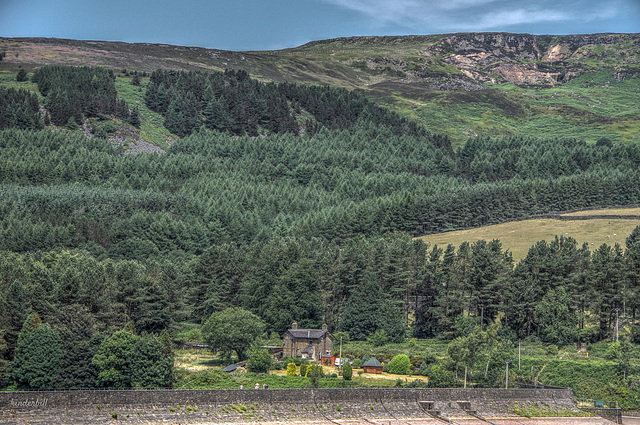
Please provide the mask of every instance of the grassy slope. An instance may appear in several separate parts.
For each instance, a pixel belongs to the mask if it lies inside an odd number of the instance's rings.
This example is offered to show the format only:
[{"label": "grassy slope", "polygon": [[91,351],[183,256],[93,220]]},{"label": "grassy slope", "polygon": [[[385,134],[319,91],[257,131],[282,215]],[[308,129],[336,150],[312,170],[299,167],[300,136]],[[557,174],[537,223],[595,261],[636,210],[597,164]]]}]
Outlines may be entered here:
[{"label": "grassy slope", "polygon": [[164,118],[159,114],[150,110],[146,105],[144,101],[144,96],[145,88],[149,81],[149,78],[141,78],[141,86],[135,86],[131,85],[131,77],[127,77],[119,75],[115,83],[118,96],[125,100],[130,108],[138,108],[141,121],[139,137],[147,142],[166,148],[169,142],[177,138],[177,136],[171,134],[164,126]]},{"label": "grassy slope", "polygon": [[[446,62],[449,52],[430,49],[448,37],[444,35],[404,37],[359,37],[314,42],[293,49],[259,52],[232,52],[192,47],[64,40],[0,39],[0,50],[7,51],[7,57],[0,64],[0,71],[17,72],[18,65],[30,70],[44,63],[61,63],[71,65],[109,66],[118,72],[123,68],[148,71],[160,68],[213,71],[228,68],[248,70],[254,77],[267,81],[288,81],[315,84],[326,84],[361,90],[406,116],[418,119],[434,132],[449,134],[456,145],[462,145],[468,136],[521,135],[549,135],[568,136],[591,141],[604,137],[623,142],[638,140],[640,121],[637,98],[640,93],[640,78],[634,77],[618,82],[613,78],[614,68],[638,62],[638,47],[633,38],[625,39],[614,45],[589,45],[582,48],[584,57],[567,61],[567,66],[579,66],[582,71],[595,71],[574,79],[564,85],[551,88],[521,88],[511,84],[485,84],[485,90],[470,90],[439,91],[425,83],[426,79],[445,81],[452,76],[463,78],[461,71]],[[161,122],[141,108],[142,117],[147,126],[143,131],[148,141],[158,141],[164,138]],[[131,94],[122,83],[117,87],[122,97],[129,101]],[[509,64],[527,65],[527,61],[517,59]],[[535,64],[544,67],[546,63]]]},{"label": "grassy slope", "polygon": [[[482,93],[465,94],[463,99],[459,93],[439,93],[431,99],[425,100],[412,112],[435,132],[447,133],[459,145],[469,136],[522,135],[526,136],[555,135],[559,137],[570,137],[594,142],[603,137],[622,142],[638,141],[640,132],[640,104],[637,100],[640,95],[640,79],[633,78],[620,82],[614,81],[612,69],[604,69],[591,74],[585,74],[562,86],[551,88],[520,88],[512,84],[491,85],[490,94]],[[407,109],[407,105],[398,104],[401,109]],[[517,113],[514,107],[519,107],[523,113]]]},{"label": "grassy slope", "polygon": [[[531,219],[532,220],[516,221],[472,229],[428,235],[419,238],[432,245],[436,244],[443,247],[450,243],[457,247],[463,241],[473,242],[481,239],[488,240],[499,239],[502,243],[503,248],[510,250],[516,262],[523,258],[527,253],[530,247],[540,240],[550,241],[557,235],[565,235],[575,238],[580,246],[586,242],[593,251],[603,244],[613,245],[618,242],[624,249],[625,240],[635,227],[640,226],[640,220],[634,219],[601,219],[579,220]],[[627,209],[584,211],[566,215],[600,215],[604,214],[619,215],[640,215],[640,208]]]}]

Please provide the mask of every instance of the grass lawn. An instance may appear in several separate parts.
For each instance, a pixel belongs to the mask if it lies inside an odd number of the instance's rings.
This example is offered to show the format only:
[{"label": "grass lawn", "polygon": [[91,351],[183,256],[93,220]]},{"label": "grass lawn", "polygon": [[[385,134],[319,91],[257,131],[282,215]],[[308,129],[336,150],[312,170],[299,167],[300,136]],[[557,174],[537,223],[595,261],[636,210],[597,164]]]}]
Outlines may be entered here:
[{"label": "grass lawn", "polygon": [[[427,235],[419,238],[431,245],[436,244],[443,247],[450,243],[456,246],[465,241],[470,243],[483,239],[489,241],[498,238],[502,243],[502,248],[510,250],[516,263],[525,257],[532,245],[541,240],[549,241],[554,239],[556,235],[570,236],[577,240],[579,246],[586,242],[593,251],[603,244],[613,245],[618,243],[624,248],[625,240],[635,227],[640,226],[640,220],[630,219],[600,219],[578,220],[532,219],[533,220],[516,221],[472,229]],[[627,209],[584,211],[566,215],[640,215],[640,208]]]}]

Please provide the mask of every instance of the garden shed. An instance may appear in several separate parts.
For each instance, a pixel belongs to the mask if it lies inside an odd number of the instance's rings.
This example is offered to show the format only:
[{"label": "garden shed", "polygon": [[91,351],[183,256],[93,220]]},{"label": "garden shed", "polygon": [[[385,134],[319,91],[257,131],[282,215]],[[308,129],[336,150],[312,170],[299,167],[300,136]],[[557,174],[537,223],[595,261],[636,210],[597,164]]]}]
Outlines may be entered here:
[{"label": "garden shed", "polygon": [[363,366],[364,373],[374,373],[378,374],[382,373],[383,369],[383,365],[374,357],[372,357],[364,363]]}]

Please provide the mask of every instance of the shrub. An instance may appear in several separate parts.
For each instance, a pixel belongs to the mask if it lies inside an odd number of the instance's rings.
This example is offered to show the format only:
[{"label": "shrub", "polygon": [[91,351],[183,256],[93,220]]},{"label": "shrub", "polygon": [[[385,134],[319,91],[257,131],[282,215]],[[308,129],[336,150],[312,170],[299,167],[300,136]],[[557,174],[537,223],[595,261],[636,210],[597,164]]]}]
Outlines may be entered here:
[{"label": "shrub", "polygon": [[252,372],[263,373],[268,372],[271,366],[272,362],[271,357],[266,349],[259,349],[252,352],[248,361],[247,365]]},{"label": "shrub", "polygon": [[388,364],[387,368],[389,373],[396,374],[408,374],[411,363],[409,357],[405,354],[399,354],[392,358],[392,359]]},{"label": "shrub", "polygon": [[311,385],[314,389],[318,387],[318,379],[324,376],[323,370],[321,365],[312,365],[307,368],[307,375],[309,376]]},{"label": "shrub", "polygon": [[354,359],[351,365],[354,369],[358,368],[362,368],[363,366],[363,362],[361,359],[355,358],[357,359]]},{"label": "shrub", "polygon": [[70,130],[76,130],[78,129],[78,125],[76,121],[73,116],[71,117],[69,117],[69,119],[64,127]]},{"label": "shrub", "polygon": [[286,376],[296,376],[296,373],[297,369],[295,363],[288,363],[286,372]]},{"label": "shrub", "polygon": [[342,343],[344,344],[350,342],[350,336],[348,332],[341,331],[337,332],[336,332],[333,334],[335,339],[333,340],[339,344],[340,342],[340,338],[342,338]]},{"label": "shrub", "polygon": [[345,380],[350,381],[352,378],[353,371],[351,365],[347,362],[346,362],[342,369],[342,373],[344,381]]},{"label": "shrub", "polygon": [[105,121],[101,126],[102,129],[107,133],[112,133],[116,132],[117,128],[115,124],[111,121]]},{"label": "shrub", "polygon": [[426,350],[425,354],[424,363],[429,364],[437,363],[436,362],[437,360],[435,355],[430,350]]},{"label": "shrub", "polygon": [[300,376],[307,376],[308,368],[309,368],[308,365],[304,364],[303,363],[300,367]]},{"label": "shrub", "polygon": [[389,339],[386,333],[383,329],[381,329],[376,331],[373,335],[367,338],[367,341],[376,347],[384,345],[388,343]]},{"label": "shrub", "polygon": [[190,376],[190,380],[192,385],[198,387],[205,387],[212,386],[216,384],[220,383],[228,379],[228,375],[224,372],[219,369],[206,369],[208,370],[198,371],[194,373]]},{"label": "shrub", "polygon": [[456,380],[454,374],[441,368],[436,364],[431,366],[430,370],[428,372],[428,387],[435,388],[452,388],[460,386],[460,382]]}]

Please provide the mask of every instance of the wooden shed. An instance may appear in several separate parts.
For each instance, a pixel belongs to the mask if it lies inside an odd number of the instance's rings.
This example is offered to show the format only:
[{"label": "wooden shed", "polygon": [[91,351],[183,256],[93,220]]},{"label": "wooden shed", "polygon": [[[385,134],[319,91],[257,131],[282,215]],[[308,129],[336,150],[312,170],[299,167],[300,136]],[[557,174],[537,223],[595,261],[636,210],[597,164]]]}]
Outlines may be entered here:
[{"label": "wooden shed", "polygon": [[383,365],[374,357],[372,357],[364,363],[363,366],[364,373],[373,373],[378,374],[382,373],[383,369]]}]

